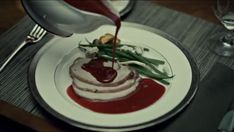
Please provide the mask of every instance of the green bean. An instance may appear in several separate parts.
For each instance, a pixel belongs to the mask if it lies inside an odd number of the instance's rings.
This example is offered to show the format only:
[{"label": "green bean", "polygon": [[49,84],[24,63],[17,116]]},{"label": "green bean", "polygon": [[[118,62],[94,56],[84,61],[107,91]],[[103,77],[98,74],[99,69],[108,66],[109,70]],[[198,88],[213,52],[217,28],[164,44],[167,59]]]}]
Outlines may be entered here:
[{"label": "green bean", "polygon": [[144,63],[154,70],[155,72],[163,76],[168,77],[168,75],[162,72],[156,68],[155,67],[154,65],[153,65],[146,59],[141,56],[135,54],[130,51],[125,51],[125,52],[134,57],[139,61]]},{"label": "green bean", "polygon": [[163,79],[168,79],[172,77],[165,78],[164,76],[163,76],[156,74],[153,73],[149,70],[143,67],[134,65],[129,65],[134,68],[138,73],[146,76],[157,80],[164,84],[168,85],[171,84],[167,81]]},{"label": "green bean", "polygon": [[[112,61],[112,53],[108,52],[99,51],[98,54],[99,56],[104,57],[102,56],[107,57],[108,55],[108,60]],[[130,61],[128,60],[130,59],[125,59],[127,58],[117,56],[116,59],[117,60],[120,62]],[[109,60],[109,58],[110,58],[110,59]]]},{"label": "green bean", "polygon": [[[124,52],[119,51],[121,50],[117,50],[115,51],[116,57],[120,57],[121,58],[122,57],[130,60],[134,60],[134,58],[126,53]],[[103,51],[110,52],[112,53],[112,49],[103,49]]]},{"label": "green bean", "polygon": [[141,58],[143,58],[147,60],[151,63],[156,66],[165,64],[165,61],[157,59],[156,59],[145,57],[139,54],[136,55],[143,57]]},{"label": "green bean", "polygon": [[[132,51],[128,51],[122,50],[124,51],[116,50],[116,57],[122,59],[120,58],[124,58],[130,60],[136,60],[144,63],[150,67],[157,73],[163,76],[168,77],[168,75],[160,71],[151,64],[152,62],[151,62],[145,58],[139,55],[137,55],[131,52]],[[103,49],[103,51],[107,51],[105,53],[109,55],[112,55],[109,53],[112,53],[112,50],[110,49]],[[160,62],[155,59],[150,59],[153,61],[154,61],[154,63],[159,64],[157,63],[156,62]]]},{"label": "green bean", "polygon": [[165,61],[160,60],[156,59],[149,58],[145,57],[142,57],[150,61],[152,64],[157,65],[161,65],[165,64]]}]

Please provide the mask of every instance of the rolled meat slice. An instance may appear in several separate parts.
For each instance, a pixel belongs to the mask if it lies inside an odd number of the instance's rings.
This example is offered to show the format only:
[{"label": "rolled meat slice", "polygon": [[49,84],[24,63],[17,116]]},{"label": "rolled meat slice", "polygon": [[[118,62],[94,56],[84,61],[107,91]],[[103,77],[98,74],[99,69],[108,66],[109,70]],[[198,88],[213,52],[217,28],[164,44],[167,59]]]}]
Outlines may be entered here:
[{"label": "rolled meat slice", "polygon": [[[82,66],[92,60],[91,58],[79,58],[74,61],[70,68],[70,74],[73,81],[72,84],[73,88],[76,93],[77,94],[85,98],[91,99],[94,100],[100,100],[105,101],[117,99],[124,97],[128,95],[136,90],[140,80],[140,77],[138,73],[134,70],[128,66],[115,64],[115,65],[114,69],[118,72],[116,77],[112,82],[108,83],[102,83],[96,80],[96,78],[92,76],[93,75],[83,69]],[[112,66],[112,61],[103,62],[105,66]]]}]

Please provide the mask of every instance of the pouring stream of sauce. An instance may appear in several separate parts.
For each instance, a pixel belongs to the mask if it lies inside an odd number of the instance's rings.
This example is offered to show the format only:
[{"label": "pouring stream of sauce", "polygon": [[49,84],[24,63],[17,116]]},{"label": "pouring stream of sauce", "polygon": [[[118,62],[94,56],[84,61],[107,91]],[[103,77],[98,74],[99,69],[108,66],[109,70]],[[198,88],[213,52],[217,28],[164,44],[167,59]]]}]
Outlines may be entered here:
[{"label": "pouring stream of sauce", "polygon": [[[101,68],[102,69],[99,73],[101,74],[104,75],[107,73],[112,74],[114,75],[110,75],[107,77],[113,77],[106,80],[110,80],[108,82],[110,82],[114,80],[116,76],[115,74],[117,73],[114,69],[115,55],[116,49],[116,45],[118,33],[121,26],[121,20],[119,16],[111,11],[111,9],[109,9],[104,0],[64,0],[64,1],[73,6],[81,10],[90,12],[99,14],[107,17],[112,20],[115,25],[116,25],[116,29],[114,39],[112,51],[112,70],[109,69],[111,68]],[[92,71],[99,70],[100,70],[100,67],[96,67],[98,68],[96,70],[94,66],[93,68],[86,68],[86,71],[90,72],[93,76],[94,74],[94,72]],[[104,81],[103,80],[103,78],[97,78],[97,77],[101,77],[100,76],[96,76],[96,78],[98,81],[107,83]],[[105,71],[105,69],[108,70],[108,71]],[[100,73],[101,71],[104,73]],[[109,71],[113,71],[111,72],[107,72]]]}]

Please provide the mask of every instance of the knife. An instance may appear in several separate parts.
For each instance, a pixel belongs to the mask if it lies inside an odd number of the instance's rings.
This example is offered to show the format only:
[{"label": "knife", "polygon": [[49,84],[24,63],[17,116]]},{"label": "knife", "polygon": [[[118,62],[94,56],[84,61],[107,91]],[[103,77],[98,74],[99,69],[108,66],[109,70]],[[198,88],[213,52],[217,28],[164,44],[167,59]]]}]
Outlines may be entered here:
[{"label": "knife", "polygon": [[219,132],[232,132],[234,127],[234,100],[233,100],[229,107],[227,112],[226,113],[223,117],[218,127]]}]

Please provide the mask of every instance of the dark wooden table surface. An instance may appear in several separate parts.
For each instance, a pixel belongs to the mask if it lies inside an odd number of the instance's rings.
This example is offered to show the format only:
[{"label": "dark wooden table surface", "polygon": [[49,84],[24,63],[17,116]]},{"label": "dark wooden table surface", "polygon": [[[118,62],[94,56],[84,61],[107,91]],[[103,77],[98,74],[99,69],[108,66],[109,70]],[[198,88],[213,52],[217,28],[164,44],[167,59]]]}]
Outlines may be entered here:
[{"label": "dark wooden table surface", "polygon": [[[159,0],[154,0],[154,1],[163,6],[192,15],[193,16],[201,18],[214,23],[219,23],[213,14],[212,10],[213,0]],[[0,117],[6,117],[19,123],[39,131],[45,130],[45,129],[53,131],[58,131],[58,126],[56,126],[50,122],[32,115],[25,111],[5,102],[1,101],[0,102]],[[21,5],[20,0],[1,0],[0,3],[0,15],[1,13],[0,22],[0,35],[6,31],[14,25],[26,15]]]}]

